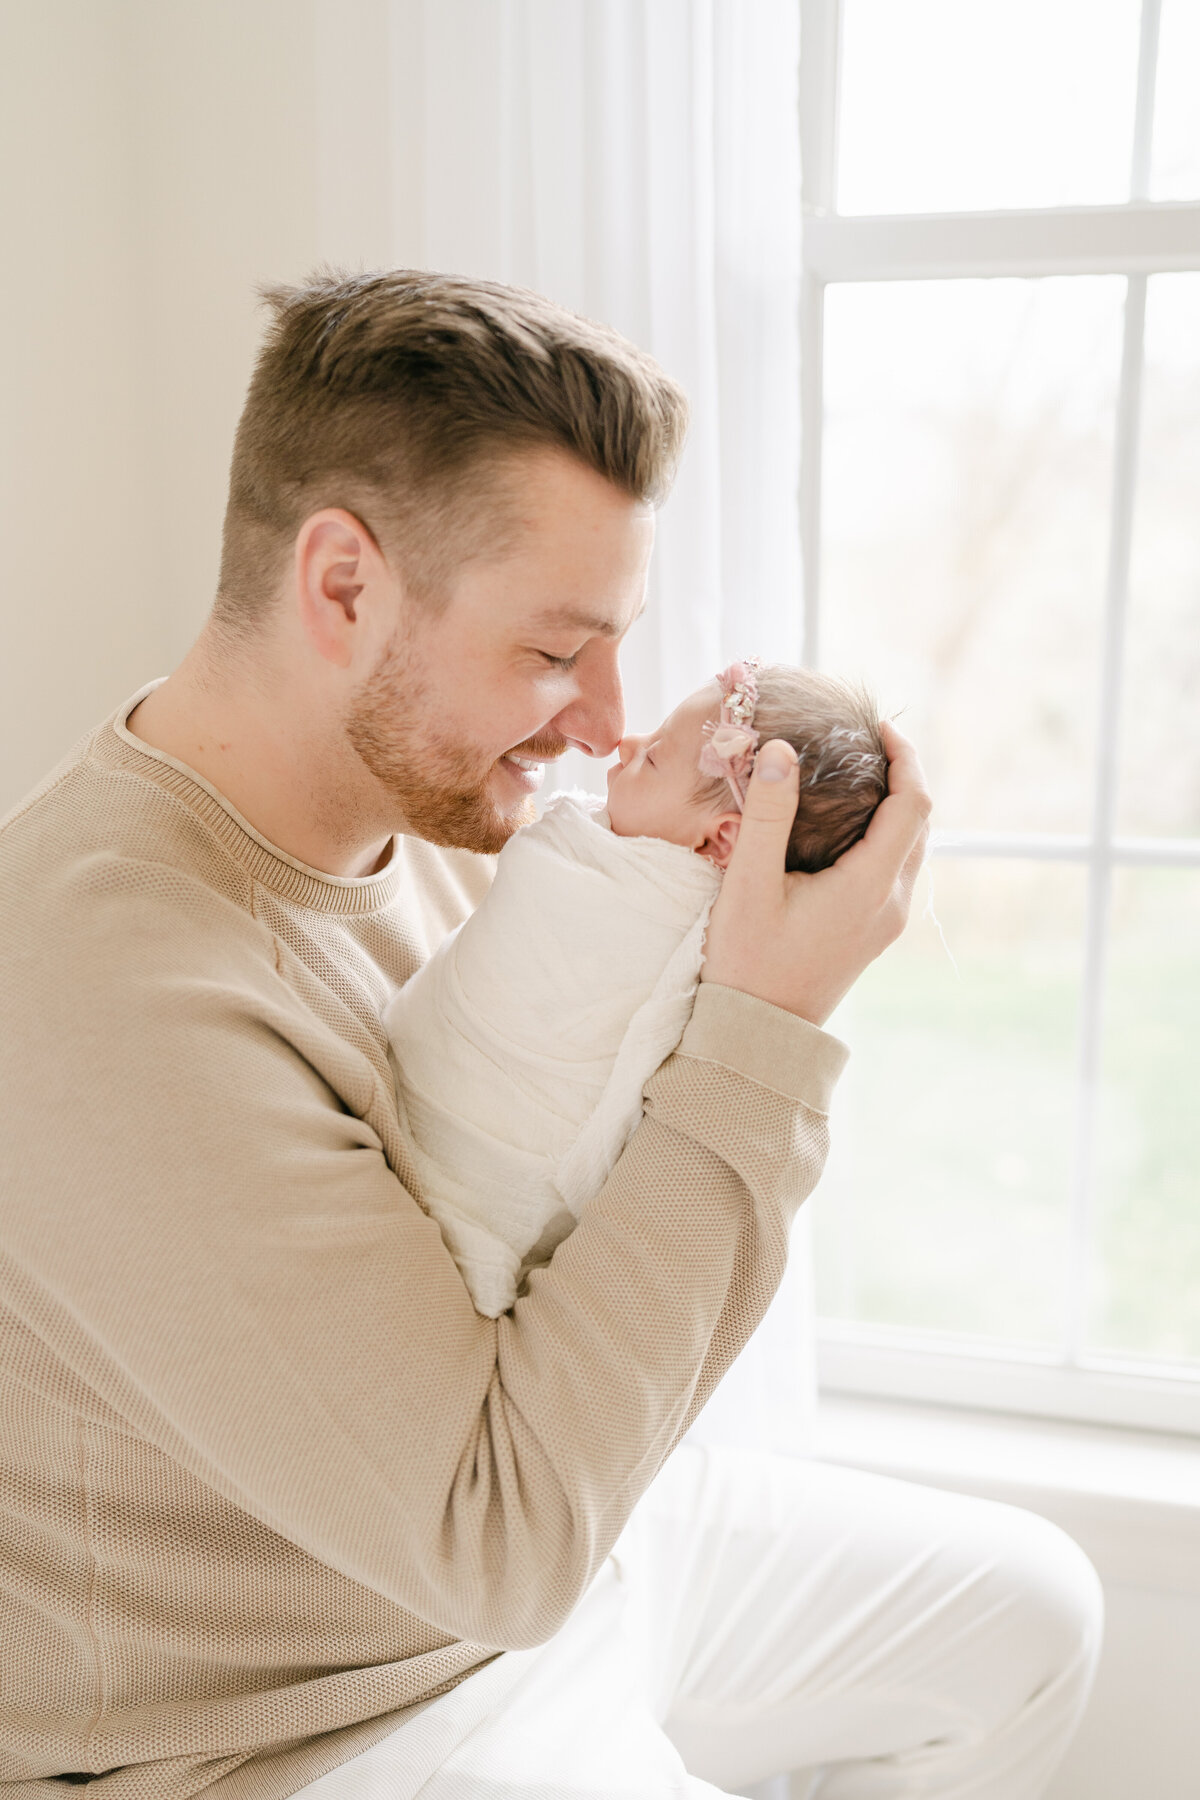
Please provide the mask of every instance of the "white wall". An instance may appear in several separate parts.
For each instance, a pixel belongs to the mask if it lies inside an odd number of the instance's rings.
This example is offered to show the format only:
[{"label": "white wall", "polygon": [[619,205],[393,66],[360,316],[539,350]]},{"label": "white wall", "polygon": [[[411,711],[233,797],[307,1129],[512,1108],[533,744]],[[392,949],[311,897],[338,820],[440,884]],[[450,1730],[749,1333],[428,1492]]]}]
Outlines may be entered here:
[{"label": "white wall", "polygon": [[1106,1634],[1104,1651],[1090,1708],[1080,1732],[1051,1787],[1046,1800],[1193,1800],[1200,1791],[1200,1732],[1196,1719],[1196,1679],[1200,1664],[1200,1603],[1195,1596],[1105,1583]]}]

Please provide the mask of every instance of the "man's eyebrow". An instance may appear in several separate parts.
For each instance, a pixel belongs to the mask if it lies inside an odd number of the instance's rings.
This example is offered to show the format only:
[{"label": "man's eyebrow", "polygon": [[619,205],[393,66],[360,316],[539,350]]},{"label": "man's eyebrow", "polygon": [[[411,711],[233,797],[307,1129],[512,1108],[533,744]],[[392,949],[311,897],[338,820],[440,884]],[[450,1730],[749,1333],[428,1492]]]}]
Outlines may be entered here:
[{"label": "man's eyebrow", "polygon": [[[536,629],[573,629],[608,638],[615,638],[622,635],[626,627],[606,616],[592,614],[576,608],[547,608],[532,617],[530,623]],[[640,618],[646,609],[645,601],[630,622],[630,626]]]}]

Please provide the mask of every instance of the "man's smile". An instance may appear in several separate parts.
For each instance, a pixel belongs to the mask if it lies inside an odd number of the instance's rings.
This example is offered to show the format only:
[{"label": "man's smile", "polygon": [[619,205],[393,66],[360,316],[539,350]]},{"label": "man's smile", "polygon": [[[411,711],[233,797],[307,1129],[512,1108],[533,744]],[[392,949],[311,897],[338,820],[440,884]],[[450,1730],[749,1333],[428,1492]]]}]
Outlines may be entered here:
[{"label": "man's smile", "polygon": [[[519,756],[512,752],[508,752],[500,760],[527,793],[536,791],[544,780],[546,761]],[[557,760],[553,758],[545,760]]]}]

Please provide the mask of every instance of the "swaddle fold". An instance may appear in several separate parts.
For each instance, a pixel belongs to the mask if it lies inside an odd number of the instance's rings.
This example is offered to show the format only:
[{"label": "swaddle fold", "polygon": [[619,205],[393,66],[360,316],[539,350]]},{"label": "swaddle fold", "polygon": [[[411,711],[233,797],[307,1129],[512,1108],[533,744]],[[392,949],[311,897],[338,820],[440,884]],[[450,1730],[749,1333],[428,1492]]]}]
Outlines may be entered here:
[{"label": "swaddle fold", "polygon": [[658,839],[617,837],[609,830],[602,800],[576,792],[553,796],[541,820],[515,834],[499,857],[494,885],[476,912],[403,987],[385,1011],[401,1106],[424,1205],[437,1221],[479,1311],[495,1317],[512,1305],[525,1270],[548,1257],[601,1186],[641,1117],[644,1083],[677,1044],[687,1022],[698,981],[708,916],[720,884],[720,873],[694,851]]}]

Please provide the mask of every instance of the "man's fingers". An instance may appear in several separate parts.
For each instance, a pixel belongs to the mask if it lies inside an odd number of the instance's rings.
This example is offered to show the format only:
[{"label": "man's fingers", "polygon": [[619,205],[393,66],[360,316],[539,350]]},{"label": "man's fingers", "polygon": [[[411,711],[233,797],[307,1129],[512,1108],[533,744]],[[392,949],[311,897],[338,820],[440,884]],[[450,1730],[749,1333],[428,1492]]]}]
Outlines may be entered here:
[{"label": "man's fingers", "polygon": [[915,854],[914,875],[923,858],[932,804],[915,748],[893,725],[883,722],[881,730],[889,760],[888,793],[874,815],[859,849],[877,859],[881,872],[889,871],[887,878],[889,884],[907,870]]},{"label": "man's fingers", "polygon": [[932,804],[918,757],[912,744],[892,726],[883,723],[882,733],[889,760],[889,793],[872,819],[867,834],[857,848],[874,861],[881,892],[887,892],[884,916],[888,922],[888,942],[900,934],[906,923],[917,877],[926,857]]},{"label": "man's fingers", "polygon": [[914,805],[923,818],[928,818],[932,803],[921,764],[914,745],[889,721],[881,721],[880,730],[888,760],[888,796],[897,796]]},{"label": "man's fingers", "polygon": [[797,808],[799,786],[798,759],[790,744],[783,740],[772,740],[759,748],[744,803],[740,831],[727,869],[726,882],[759,884],[772,878],[781,885],[785,869],[787,845]]}]

